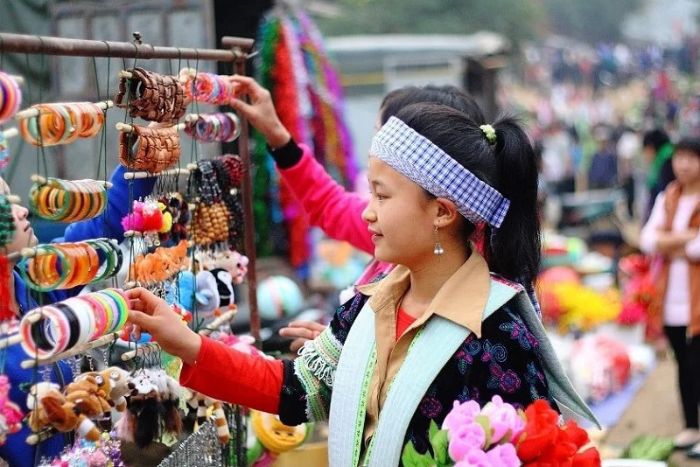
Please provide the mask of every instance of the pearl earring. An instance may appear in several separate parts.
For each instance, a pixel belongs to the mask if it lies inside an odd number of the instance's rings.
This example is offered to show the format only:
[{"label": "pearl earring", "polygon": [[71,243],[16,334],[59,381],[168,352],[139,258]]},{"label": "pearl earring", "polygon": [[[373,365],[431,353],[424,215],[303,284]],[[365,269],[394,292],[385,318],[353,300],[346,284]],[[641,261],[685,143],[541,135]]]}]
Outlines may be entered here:
[{"label": "pearl earring", "polygon": [[434,249],[434,255],[439,256],[443,254],[444,250],[439,240],[438,233],[438,226],[436,225],[435,224],[434,229],[435,244]]}]

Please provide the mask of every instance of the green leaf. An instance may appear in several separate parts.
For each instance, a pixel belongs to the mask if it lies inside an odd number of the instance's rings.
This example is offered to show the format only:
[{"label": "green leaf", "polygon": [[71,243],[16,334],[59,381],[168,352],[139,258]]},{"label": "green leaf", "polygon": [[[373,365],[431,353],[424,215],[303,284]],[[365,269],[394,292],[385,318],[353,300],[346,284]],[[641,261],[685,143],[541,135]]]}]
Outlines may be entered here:
[{"label": "green leaf", "polygon": [[429,427],[429,431],[428,435],[429,439],[432,439],[435,434],[440,430],[435,420],[431,419]]},{"label": "green leaf", "polygon": [[485,433],[485,441],[484,450],[486,450],[490,447],[491,443],[491,430],[490,421],[487,416],[480,415],[475,418],[475,422],[479,424],[483,429]]},{"label": "green leaf", "polygon": [[434,453],[434,457],[437,462],[437,466],[442,466],[449,465],[448,447],[449,443],[447,430],[440,430],[432,434],[430,438],[431,445]]},{"label": "green leaf", "polygon": [[412,442],[408,442],[405,446],[402,455],[402,464],[406,467],[432,467],[436,465],[435,461],[428,453],[424,454],[418,453],[414,446]]}]

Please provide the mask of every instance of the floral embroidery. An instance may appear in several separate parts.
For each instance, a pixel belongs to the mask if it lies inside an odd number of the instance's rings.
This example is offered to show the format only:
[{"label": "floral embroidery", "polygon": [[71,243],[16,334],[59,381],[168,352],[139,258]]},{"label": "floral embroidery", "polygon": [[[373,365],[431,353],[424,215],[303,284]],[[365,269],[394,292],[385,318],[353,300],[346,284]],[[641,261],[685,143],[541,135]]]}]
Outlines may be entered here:
[{"label": "floral embroidery", "polygon": [[507,393],[514,393],[521,387],[521,380],[514,371],[510,369],[504,370],[499,364],[494,363],[490,365],[490,370],[491,376],[486,386],[490,389],[494,389],[501,390]]},{"label": "floral embroidery", "polygon": [[504,363],[508,356],[508,353],[504,345],[500,344],[492,344],[489,339],[485,339],[483,345],[483,353],[481,357],[481,362],[494,362]]},{"label": "floral embroidery", "polygon": [[476,339],[474,334],[471,334],[460,347],[453,357],[457,360],[457,369],[462,376],[466,375],[468,369],[473,363],[475,355],[476,356],[482,351],[482,345],[480,341]]},{"label": "floral embroidery", "polygon": [[510,322],[502,323],[499,327],[500,330],[509,333],[511,339],[517,340],[523,350],[530,350],[538,347],[538,343],[535,337],[529,331],[524,323],[518,319],[515,319]]},{"label": "floral embroidery", "polygon": [[430,419],[433,419],[439,416],[443,409],[441,402],[434,396],[428,396],[423,398],[423,399],[419,405],[419,410],[422,415]]}]

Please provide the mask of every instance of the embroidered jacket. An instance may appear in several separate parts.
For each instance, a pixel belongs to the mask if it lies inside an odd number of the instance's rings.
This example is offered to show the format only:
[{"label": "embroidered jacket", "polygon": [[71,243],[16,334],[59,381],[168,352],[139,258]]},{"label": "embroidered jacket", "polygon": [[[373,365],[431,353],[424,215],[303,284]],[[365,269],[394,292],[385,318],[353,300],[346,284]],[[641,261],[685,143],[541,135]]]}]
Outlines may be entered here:
[{"label": "embroidered jacket", "polygon": [[[446,285],[447,295],[442,297],[443,313],[434,312],[439,316],[467,326],[471,331],[430,384],[413,414],[404,437],[404,443],[412,440],[420,452],[425,452],[429,448],[428,427],[432,419],[440,425],[456,400],[474,399],[482,405],[498,393],[505,401],[521,407],[541,398],[547,398],[554,407],[558,407],[551,395],[539,353],[540,341],[531,331],[522,316],[521,302],[514,298],[501,306],[482,322],[482,315],[489,291],[489,276],[483,258],[474,253],[452,280],[453,293],[449,293],[449,281]],[[359,314],[368,303],[374,301],[378,334],[393,326],[382,327],[382,315],[391,316],[393,303],[385,297],[400,298],[405,291],[396,286],[404,281],[406,272],[398,268],[384,280],[389,282],[380,293],[375,289],[367,288],[339,308],[327,330],[303,348],[299,359],[285,362],[283,385],[279,407],[280,418],[285,424],[295,425],[306,421],[328,419],[332,392],[338,391],[333,397],[345,399],[344,389],[334,386],[336,369],[349,333]],[[368,415],[363,428],[366,442],[373,433],[387,390],[396,374],[404,359],[409,346],[429,316],[407,330],[407,343],[402,346],[401,339],[395,345],[404,355],[387,355],[385,335],[377,334],[376,366],[372,382],[367,390],[370,400],[366,403]],[[507,283],[513,290],[511,297],[522,291],[518,284]],[[453,291],[471,284],[472,292]],[[465,296],[473,298],[466,303],[460,300]],[[389,307],[387,312],[381,312],[383,303]],[[388,340],[393,342],[395,336],[391,335]]]}]

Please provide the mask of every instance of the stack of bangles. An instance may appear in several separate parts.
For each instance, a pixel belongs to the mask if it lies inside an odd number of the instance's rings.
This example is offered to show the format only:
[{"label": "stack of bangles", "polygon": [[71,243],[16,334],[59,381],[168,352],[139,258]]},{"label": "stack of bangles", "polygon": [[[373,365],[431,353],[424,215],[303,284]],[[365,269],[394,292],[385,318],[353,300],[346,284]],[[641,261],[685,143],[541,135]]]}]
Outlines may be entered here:
[{"label": "stack of bangles", "polygon": [[197,72],[190,68],[185,68],[180,71],[180,80],[184,83],[185,95],[188,100],[220,105],[229,105],[236,97],[236,90],[237,86],[229,77],[205,72]]},{"label": "stack of bangles", "polygon": [[105,185],[101,182],[93,180],[81,180],[71,181],[54,178],[50,178],[43,183],[35,182],[30,189],[29,200],[32,211],[42,218],[53,221],[72,222],[94,218],[103,212],[107,203],[107,197]]},{"label": "stack of bangles", "polygon": [[37,104],[30,108],[38,110],[38,116],[20,119],[19,129],[24,140],[35,146],[49,146],[72,143],[79,138],[90,138],[96,136],[103,127],[105,120],[104,111],[96,104],[89,102],[80,102],[76,103],[49,103]]},{"label": "stack of bangles", "polygon": [[5,195],[0,194],[0,247],[3,247],[11,243],[14,236],[15,229],[14,218],[12,212],[12,205]]},{"label": "stack of bangles", "polygon": [[226,113],[202,114],[197,115],[197,117],[186,121],[184,132],[194,139],[204,142],[232,142],[240,135],[240,122],[236,114],[228,112]]},{"label": "stack of bangles", "polygon": [[19,328],[22,347],[28,355],[41,359],[46,359],[79,345],[90,342],[102,336],[119,331],[123,328],[128,317],[128,301],[120,289],[109,289],[77,296],[55,304],[34,309],[23,316]]},{"label": "stack of bangles", "polygon": [[96,239],[73,243],[42,244],[33,248],[36,254],[32,257],[22,259],[18,264],[18,268],[28,287],[41,292],[45,292],[60,289],[69,289],[74,287],[104,280],[115,275],[121,267],[123,260],[123,256],[118,246],[106,239]]},{"label": "stack of bangles", "polygon": [[119,107],[128,107],[129,115],[133,118],[137,117],[156,122],[174,122],[183,116],[186,110],[186,105],[183,86],[176,77],[155,73],[138,67],[127,71],[131,74],[129,78],[125,77],[120,78],[118,93],[115,98],[115,104]]},{"label": "stack of bangles", "polygon": [[156,128],[133,125],[132,132],[121,132],[119,136],[119,155],[121,164],[133,170],[139,170],[154,173],[166,170],[174,166],[179,160],[181,151],[180,138],[176,127]]},{"label": "stack of bangles", "polygon": [[18,82],[10,75],[1,71],[0,72],[0,124],[12,118],[16,114],[20,107],[22,99],[21,91]]}]

